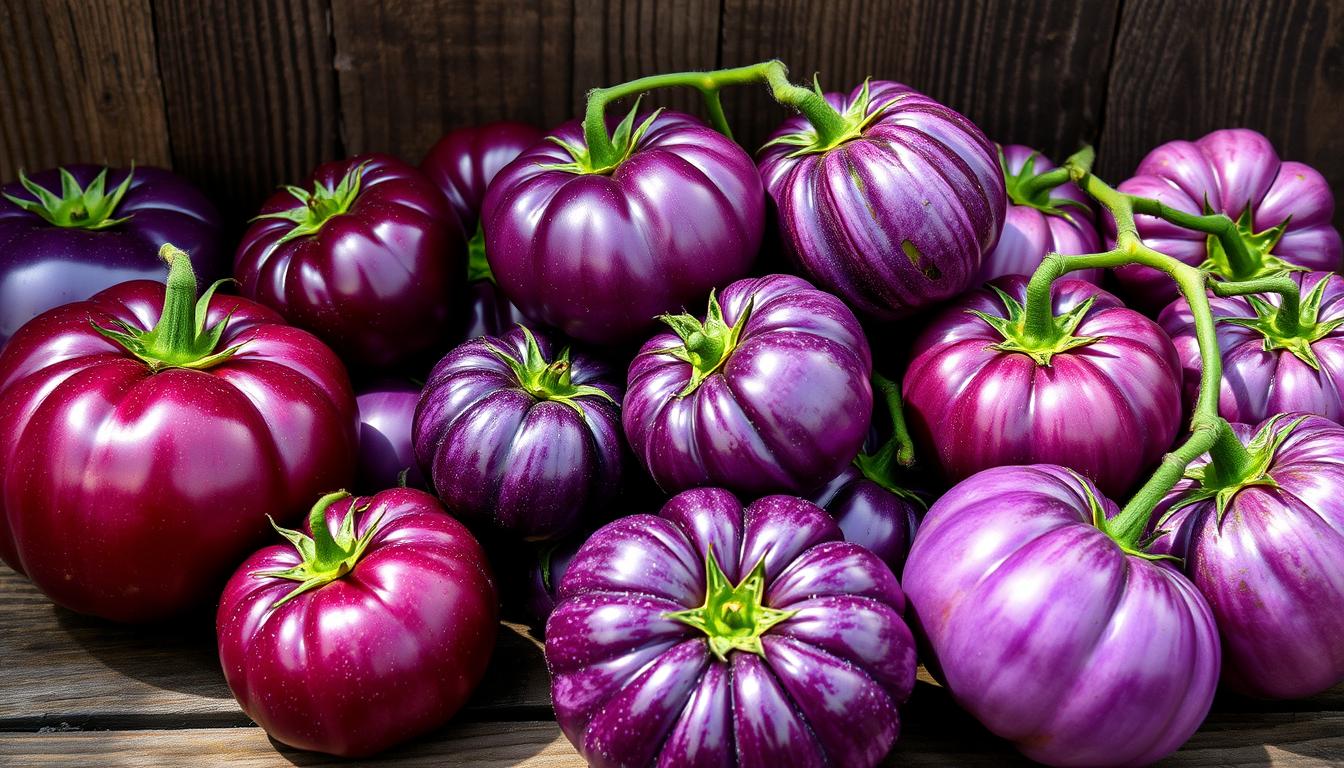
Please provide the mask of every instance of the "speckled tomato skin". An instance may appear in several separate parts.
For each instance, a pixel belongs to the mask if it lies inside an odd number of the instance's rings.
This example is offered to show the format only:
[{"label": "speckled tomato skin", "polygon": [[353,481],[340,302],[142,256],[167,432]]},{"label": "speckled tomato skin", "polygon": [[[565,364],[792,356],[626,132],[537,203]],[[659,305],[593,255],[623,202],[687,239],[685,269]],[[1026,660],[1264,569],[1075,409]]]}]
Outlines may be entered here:
[{"label": "speckled tomato skin", "polygon": [[[906,603],[894,575],[873,553],[846,541],[828,513],[797,497],[769,496],[744,506],[727,490],[700,487],[677,495],[656,515],[637,515],[617,520],[596,532],[570,562],[559,589],[559,602],[546,625],[546,652],[557,722],[585,760],[597,768],[798,767],[869,768],[887,756],[900,731],[899,707],[913,690],[916,663],[913,637],[901,617]],[[765,566],[765,606],[798,612],[762,635],[764,655],[733,650],[722,661],[710,653],[705,633],[667,617],[666,613],[699,607],[705,600],[707,556],[711,549],[729,581],[736,584],[763,558]]]},{"label": "speckled tomato skin", "polygon": [[302,594],[273,610],[271,606],[298,584],[264,574],[297,565],[298,553],[287,543],[266,547],[248,558],[229,581],[220,600],[216,622],[220,662],[230,688],[245,713],[279,741],[295,747],[346,757],[369,756],[444,724],[460,709],[484,675],[497,633],[498,606],[495,586],[480,544],[427,493],[410,489],[397,489],[337,502],[328,510],[327,521],[333,532],[354,507],[358,535],[376,520],[378,528],[362,558],[347,575]]}]

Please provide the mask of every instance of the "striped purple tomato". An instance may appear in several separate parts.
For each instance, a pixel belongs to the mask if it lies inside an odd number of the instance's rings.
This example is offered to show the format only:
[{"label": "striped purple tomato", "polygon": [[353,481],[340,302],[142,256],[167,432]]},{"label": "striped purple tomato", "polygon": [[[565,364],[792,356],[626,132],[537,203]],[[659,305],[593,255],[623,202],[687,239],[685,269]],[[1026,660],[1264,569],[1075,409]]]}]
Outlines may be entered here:
[{"label": "striped purple tomato", "polygon": [[[1281,412],[1315,413],[1336,422],[1344,421],[1344,327],[1344,278],[1332,273],[1294,271],[1289,276],[1301,288],[1298,308],[1284,307],[1282,297],[1277,293],[1209,299],[1216,324],[1223,374],[1219,396],[1219,414],[1231,422],[1256,423]],[[1192,312],[1182,297],[1165,308],[1157,320],[1174,342],[1183,368],[1186,409],[1193,408],[1202,371]]]},{"label": "striped purple tomato", "polygon": [[[1072,255],[1102,251],[1102,243],[1096,229],[1094,208],[1088,197],[1072,181],[1053,187],[1042,187],[1037,179],[1057,166],[1042,154],[1024,145],[1006,145],[999,148],[999,162],[1005,178],[1008,203],[1003,230],[995,247],[984,259],[977,281],[983,282],[1007,275],[1031,275],[1049,252]],[[1099,284],[1104,273],[1100,268],[1069,273],[1072,277]]]},{"label": "striped purple tomato", "polygon": [[673,330],[656,335],[644,344],[631,363],[622,425],[631,448],[664,491],[673,492],[696,486],[718,485],[750,495],[779,491],[809,492],[837,475],[856,456],[867,434],[872,411],[870,350],[856,317],[840,300],[791,275],[771,275],[734,282],[710,301],[708,313],[702,320],[687,314],[663,318]]},{"label": "striped purple tomato", "polygon": [[557,348],[547,338],[535,336],[525,327],[518,327],[501,337],[483,337],[461,344],[433,368],[416,408],[412,437],[417,457],[438,495],[452,512],[472,524],[493,526],[522,538],[537,540],[555,538],[575,529],[592,509],[611,499],[619,491],[621,478],[620,389],[612,384],[606,368],[592,358]]},{"label": "striped purple tomato", "polygon": [[1344,680],[1344,427],[1318,416],[1277,414],[1256,427],[1239,423],[1232,426],[1248,449],[1250,462],[1224,478],[1207,471],[1207,456],[1197,461],[1159,507],[1153,530],[1167,531],[1150,549],[1181,557],[1187,575],[1209,603],[1223,639],[1223,681],[1231,687],[1251,695],[1274,698],[1300,698],[1322,692]]},{"label": "striped purple tomato", "polygon": [[1046,326],[1032,332],[1025,320],[1026,279],[1015,275],[968,294],[939,314],[916,341],[902,387],[913,435],[950,481],[959,481],[989,467],[1035,463],[1058,463],[1084,474],[1108,494],[1122,494],[1171,447],[1181,423],[1180,367],[1171,342],[1156,324],[1091,283],[1065,278],[1052,284]]},{"label": "striped purple tomato", "polygon": [[277,740],[294,747],[348,757],[369,756],[444,724],[461,708],[484,675],[497,633],[498,596],[480,544],[430,494],[400,487],[357,499],[342,491],[324,496],[312,509],[303,531],[278,529],[292,545],[273,545],[256,552],[237,569],[220,598],[216,621],[220,662],[230,689],[245,713]]},{"label": "striped purple tomato", "polygon": [[795,496],[768,496],[745,507],[725,489],[703,488],[679,493],[656,515],[634,515],[603,526],[576,554],[559,586],[559,601],[546,626],[546,660],[552,675],[552,697],[560,728],[592,766],[660,766],[773,766],[869,768],[884,758],[900,733],[899,707],[913,690],[916,669],[914,640],[902,617],[906,602],[894,575],[875,555],[845,540],[829,514]]},{"label": "striped purple tomato", "polygon": [[[1332,221],[1335,204],[1328,182],[1318,171],[1302,163],[1280,160],[1269,139],[1249,129],[1226,129],[1213,132],[1196,141],[1171,141],[1152,150],[1139,165],[1134,176],[1118,185],[1120,191],[1154,199],[1189,214],[1222,213],[1236,221],[1238,235],[1247,246],[1248,259],[1227,253],[1217,238],[1149,216],[1136,216],[1139,235],[1152,248],[1194,266],[1200,266],[1223,280],[1243,280],[1272,274],[1284,269],[1336,271],[1344,265],[1344,247]],[[1114,273],[1136,306],[1155,312],[1177,297],[1176,286],[1165,274],[1145,266],[1131,265],[1118,268]]]},{"label": "striped purple tomato", "polygon": [[618,157],[611,166],[593,167],[579,120],[563,124],[500,171],[486,196],[482,216],[488,265],[505,293],[525,315],[589,344],[618,344],[638,338],[655,324],[657,315],[679,309],[747,273],[760,246],[764,225],[764,194],[756,168],[743,148],[690,115],[662,110],[642,118],[636,128],[633,110],[613,133]]},{"label": "striped purple tomato", "polygon": [[882,80],[865,82],[849,94],[827,93],[824,99],[840,113],[848,129],[831,141],[822,141],[814,127],[801,115],[790,118],[772,136],[759,157],[760,173],[777,210],[783,244],[804,273],[821,287],[840,296],[861,314],[878,319],[895,319],[952,297],[976,283],[983,257],[992,249],[1003,226],[1005,207],[1004,178],[995,157],[994,146],[973,123],[955,111],[902,84]]},{"label": "striped purple tomato", "polygon": [[1056,766],[1118,766],[1150,764],[1176,751],[1197,729],[1213,701],[1220,662],[1220,645],[1212,614],[1201,595],[1173,564],[1124,550],[1103,528],[1117,507],[1074,472],[1055,464],[992,468],[958,484],[931,507],[916,538],[902,578],[919,630],[926,639],[936,668],[955,700],[988,728],[1034,760]]}]

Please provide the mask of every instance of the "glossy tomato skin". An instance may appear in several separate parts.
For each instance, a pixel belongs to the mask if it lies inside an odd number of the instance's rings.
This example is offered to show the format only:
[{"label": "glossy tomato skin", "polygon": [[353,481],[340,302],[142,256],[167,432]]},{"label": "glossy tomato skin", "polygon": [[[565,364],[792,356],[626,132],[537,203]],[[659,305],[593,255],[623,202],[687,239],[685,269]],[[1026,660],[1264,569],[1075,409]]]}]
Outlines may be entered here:
[{"label": "glossy tomato skin", "polygon": [[[658,315],[702,303],[712,287],[721,287],[748,273],[760,246],[764,225],[764,193],[753,161],[741,147],[690,115],[662,110],[628,157],[609,174],[581,174],[544,166],[573,162],[567,151],[549,140],[538,143],[501,170],[487,193],[482,217],[489,264],[500,286],[525,315],[586,343],[605,345],[631,342],[654,326]],[[581,124],[572,120],[548,135],[582,146]]]},{"label": "glossy tomato skin", "polygon": [[752,496],[777,491],[810,492],[837,474],[855,457],[867,435],[872,412],[871,352],[856,317],[839,299],[792,275],[770,275],[736,281],[718,295],[725,323],[733,326],[749,304],[753,307],[737,346],[723,365],[688,394],[681,395],[692,375],[691,365],[666,351],[683,343],[673,332],[660,333],[646,341],[630,365],[622,427],[633,451],[663,490],[670,493],[698,486],[717,485]]},{"label": "glossy tomato skin", "polygon": [[[153,167],[108,170],[105,187],[110,192],[132,174],[130,187],[112,215],[129,220],[100,231],[56,226],[0,196],[0,348],[26,322],[44,311],[67,303],[84,300],[109,287],[130,280],[162,278],[163,266],[157,252],[164,243],[171,243],[190,254],[195,271],[205,284],[229,274],[228,254],[221,244],[221,221],[217,210],[201,191],[170,171]],[[64,166],[82,186],[87,186],[104,168],[90,165]],[[33,174],[30,179],[50,191],[59,192],[62,184],[56,168]],[[31,201],[34,197],[16,181],[0,188],[0,192]]]},{"label": "glossy tomato skin", "polygon": [[[1146,766],[1174,752],[1195,732],[1210,708],[1218,679],[1220,647],[1212,613],[1197,589],[1170,563],[1128,554],[1094,525],[1090,495],[1110,518],[1117,507],[1075,473],[1055,464],[988,469],[957,485],[930,508],[912,548],[902,579],[917,625],[931,652],[929,659],[958,704],[1033,760],[1056,766]],[[1101,721],[1126,724],[1124,728],[1098,728]]]},{"label": "glossy tomato skin", "polygon": [[[674,496],[657,515],[634,515],[604,526],[577,552],[559,586],[559,601],[546,626],[546,652],[557,719],[563,732],[592,766],[841,766],[866,768],[884,759],[900,732],[899,708],[913,689],[916,663],[913,638],[902,617],[906,602],[895,577],[875,555],[843,538],[828,514],[801,498],[773,495],[744,506],[726,490],[700,487]],[[773,609],[798,611],[762,634],[763,655],[734,648],[721,660],[711,653],[705,633],[666,615],[695,608],[706,602],[707,559],[711,550],[730,583],[737,584],[764,558],[764,604]]]},{"label": "glossy tomato skin", "polygon": [[[487,190],[497,173],[520,154],[543,140],[543,132],[534,126],[518,122],[500,121],[451,131],[439,140],[422,161],[420,169],[437,185],[463,225],[463,230],[469,235],[476,231]],[[484,336],[501,336],[527,318],[512,304],[493,278],[473,280],[468,289],[469,316],[463,338],[468,339]]]},{"label": "glossy tomato skin", "polygon": [[[1266,473],[1274,483],[1249,485],[1232,496],[1220,518],[1214,498],[1190,501],[1195,482],[1183,478],[1159,506],[1153,529],[1168,531],[1153,544],[1153,552],[1170,553],[1182,559],[1184,571],[1208,601],[1223,638],[1223,683],[1243,693],[1266,698],[1302,698],[1322,692],[1344,680],[1344,428],[1317,415],[1291,414],[1277,416],[1276,427],[1286,427],[1304,416],[1275,453]],[[1244,444],[1266,425],[1232,425]],[[1196,468],[1208,462],[1207,455],[1195,462]]]},{"label": "glossy tomato skin", "polygon": [[333,531],[354,506],[369,505],[357,513],[355,532],[361,536],[376,519],[378,528],[362,557],[346,575],[301,594],[272,610],[272,606],[297,586],[297,582],[264,574],[298,565],[299,556],[289,544],[265,547],[246,560],[229,581],[219,602],[216,624],[220,659],[228,684],[245,713],[275,738],[291,746],[347,757],[369,756],[445,723],[460,709],[484,675],[497,636],[497,593],[480,544],[427,493],[411,489],[395,489],[335,503],[326,518]]},{"label": "glossy tomato skin", "polygon": [[[991,142],[965,117],[909,87],[892,81],[874,80],[847,94],[827,93],[825,99],[842,114],[867,90],[871,98],[867,113],[881,113],[859,136],[825,152],[793,155],[799,147],[787,144],[768,145],[759,155],[760,172],[776,208],[785,247],[804,272],[821,287],[840,296],[862,315],[881,320],[897,319],[957,295],[975,283],[985,254],[993,247],[1003,226],[1006,202],[1004,179]],[[806,131],[807,121],[800,115],[786,120],[770,139]]]},{"label": "glossy tomato skin", "polygon": [[95,330],[92,322],[111,328],[117,321],[146,330],[158,320],[164,298],[164,284],[135,280],[112,287],[88,300],[51,310],[24,326],[0,355],[0,555],[55,601],[77,611],[128,623],[160,619],[208,602],[237,561],[269,531],[268,515],[283,524],[294,520],[319,492],[347,484],[354,474],[356,410],[347,374],[335,355],[311,334],[284,324],[272,310],[238,297],[216,295],[209,305],[208,326],[229,318],[219,348],[241,344],[235,356],[204,371],[170,368],[156,372]]},{"label": "glossy tomato skin", "polygon": [[[1254,232],[1262,232],[1286,223],[1286,229],[1271,253],[1291,266],[1320,271],[1338,271],[1344,263],[1344,245],[1333,225],[1334,199],[1327,181],[1318,171],[1300,162],[1282,161],[1266,137],[1249,129],[1219,129],[1195,141],[1175,140],[1155,148],[1140,163],[1133,177],[1117,185],[1120,191],[1151,198],[1187,213],[1202,214],[1206,203],[1213,213],[1224,213],[1235,220],[1250,210]],[[1196,267],[1208,257],[1208,236],[1146,215],[1135,218],[1140,237],[1152,248]],[[1155,312],[1179,296],[1175,283],[1163,273],[1140,264],[1116,268],[1115,276],[1136,306]]]},{"label": "glossy tomato skin", "polygon": [[408,381],[384,380],[360,388],[356,398],[360,421],[358,475],[356,486],[361,492],[369,493],[398,486],[401,482],[401,474],[405,472],[405,486],[417,488],[426,487],[426,483],[415,456],[411,437],[414,413],[419,400],[421,389]]},{"label": "glossy tomato skin", "polygon": [[[1060,214],[1048,213],[1029,205],[1020,204],[1009,198],[1003,230],[995,246],[985,257],[977,282],[985,282],[1007,275],[1031,275],[1050,252],[1068,255],[1095,253],[1104,249],[1095,224],[1095,206],[1081,189],[1069,182],[1052,189],[1049,194],[1052,200],[1071,201],[1077,205],[1062,205]],[[1008,173],[1018,174],[1031,159],[1034,174],[1046,173],[1058,166],[1032,148],[1022,145],[1007,145],[1000,148]],[[1089,269],[1069,273],[1070,277],[1100,284],[1105,270]]]},{"label": "glossy tomato skin", "polygon": [[519,122],[499,121],[454,130],[443,136],[428,152],[420,165],[421,171],[438,187],[468,233],[475,230],[489,185],[497,173],[522,153],[542,140],[544,133],[534,126]]},{"label": "glossy tomato skin", "polygon": [[[1344,328],[1336,328],[1309,345],[1319,365],[1318,369],[1286,349],[1265,350],[1265,335],[1254,329],[1225,321],[1229,319],[1257,319],[1257,312],[1245,297],[1209,297],[1209,303],[1214,317],[1223,370],[1219,399],[1219,414],[1231,422],[1257,423],[1279,413],[1298,412],[1319,414],[1337,423],[1344,422]],[[1201,365],[1192,312],[1183,298],[1178,298],[1158,315],[1158,322],[1174,342],[1183,370],[1186,411],[1192,409],[1198,394]],[[1322,279],[1326,280],[1317,321],[1325,323],[1344,319],[1344,278],[1332,273],[1295,271],[1289,274],[1305,297]],[[1264,294],[1259,297],[1275,308],[1282,302],[1279,294]]]},{"label": "glossy tomato skin", "polygon": [[[442,359],[431,372],[417,407],[412,437],[417,457],[437,493],[451,511],[472,525],[499,528],[517,537],[534,540],[554,539],[578,528],[586,515],[614,497],[621,487],[622,451],[619,418],[621,394],[605,365],[583,354],[570,355],[572,383],[597,387],[612,399],[591,395],[575,398],[572,405],[538,398],[524,389],[497,350],[521,360],[526,356],[526,339],[520,327],[501,337],[483,337],[465,342]],[[554,360],[559,347],[540,335],[536,341],[545,360]]]},{"label": "glossy tomato skin", "polygon": [[[1108,494],[1121,495],[1171,447],[1181,423],[1180,367],[1173,344],[1156,324],[1091,283],[1064,278],[1052,285],[1053,312],[1058,316],[1090,298],[1094,301],[1075,334],[1100,340],[1055,355],[1046,367],[1024,353],[994,349],[1004,337],[969,309],[1005,317],[1003,304],[990,290],[974,290],[936,316],[916,342],[902,386],[911,430],[922,449],[921,455],[937,461],[947,479],[957,482],[990,467],[1034,463],[1060,463],[1084,474]],[[1015,275],[995,284],[1019,302],[1025,300],[1026,279]]]},{"label": "glossy tomato skin", "polygon": [[[283,241],[295,224],[287,219],[260,218],[247,230],[235,255],[234,269],[242,294],[278,310],[288,321],[323,338],[350,364],[363,368],[385,368],[446,347],[462,306],[465,269],[466,239],[456,218],[449,212],[440,192],[415,168],[387,155],[371,154],[320,165],[303,187],[310,191],[317,182],[334,187],[353,169],[364,166],[359,194],[347,211],[328,219],[315,233]],[[304,206],[288,191],[279,191],[264,203],[261,216]]]},{"label": "glossy tomato skin", "polygon": [[858,544],[877,555],[898,577],[901,573],[925,507],[915,499],[896,494],[864,475],[858,468],[850,465],[811,496],[811,500],[832,515],[847,541]]}]

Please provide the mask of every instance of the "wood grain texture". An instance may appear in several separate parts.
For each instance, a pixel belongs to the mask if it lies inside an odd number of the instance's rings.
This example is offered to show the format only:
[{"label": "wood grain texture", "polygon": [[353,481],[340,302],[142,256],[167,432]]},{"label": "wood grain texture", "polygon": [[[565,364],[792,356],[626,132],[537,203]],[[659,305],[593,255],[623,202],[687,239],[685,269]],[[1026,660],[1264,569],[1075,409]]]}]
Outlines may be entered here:
[{"label": "wood grain texture", "polygon": [[255,213],[262,199],[282,183],[300,183],[319,162],[340,157],[339,114],[326,0],[245,0],[204,4],[191,0],[153,0],[174,166],[202,186],[237,224]]},{"label": "wood grain texture", "polygon": [[72,0],[8,0],[0,5],[0,179],[11,180],[21,168],[29,171],[76,162],[167,165],[171,161],[163,95],[157,64],[151,11],[148,0],[111,0],[95,3]]},{"label": "wood grain texture", "polygon": [[[1106,123],[1098,153],[1098,171],[1115,183],[1127,177],[1147,151],[1163,142],[1177,138],[1194,139],[1220,127],[1248,127],[1268,135],[1283,158],[1303,161],[1323,172],[1337,194],[1344,188],[1344,3],[1321,0],[1125,0],[1107,92]],[[1336,208],[1336,225],[1344,224],[1344,208]]]},{"label": "wood grain texture", "polygon": [[374,150],[387,151],[416,163],[441,135],[452,128],[499,119],[513,119],[548,126],[570,117],[572,54],[572,5],[566,0],[501,0],[485,3],[444,0],[389,0],[380,4],[354,0],[332,0],[333,25],[346,147],[352,153]]},{"label": "wood grain texture", "polygon": [[[212,616],[197,616],[159,627],[137,628],[115,625],[55,607],[20,576],[0,564],[0,693],[0,730],[35,730],[42,727],[115,728],[238,726],[250,724],[229,693],[217,660]],[[538,643],[519,625],[505,625],[485,680],[463,715],[468,718],[544,718],[550,716],[549,682]]]},{"label": "wood grain texture", "polygon": [[[572,111],[575,116],[582,114],[585,94],[592,88],[611,85],[652,74],[681,71],[712,69],[717,66],[720,32],[720,0],[576,0],[574,17],[574,61],[572,83]],[[685,111],[704,116],[700,95],[686,88],[651,93],[645,100],[646,105]]]},{"label": "wood grain texture", "polygon": [[[849,90],[867,76],[904,82],[956,108],[976,122],[996,141],[1029,144],[1054,156],[1067,154],[1097,135],[1107,66],[1118,0],[1042,0],[1028,4],[1007,0],[838,0],[817,3],[806,0],[724,0],[722,65],[733,66],[774,57],[784,59],[796,81],[807,81],[817,72],[825,90]],[[754,148],[785,114],[761,92],[725,98],[735,131]]]},{"label": "wood grain texture", "polygon": [[503,768],[510,765],[525,768],[582,768],[584,764],[553,722],[519,722],[511,723],[453,724],[421,740],[381,755],[376,761],[351,761],[295,750],[270,739],[257,727],[97,732],[51,732],[35,734],[0,733],[0,764],[37,768],[43,766],[117,766],[121,768],[153,768],[189,765],[211,766],[225,764],[235,768],[343,767],[372,764],[410,768]]}]

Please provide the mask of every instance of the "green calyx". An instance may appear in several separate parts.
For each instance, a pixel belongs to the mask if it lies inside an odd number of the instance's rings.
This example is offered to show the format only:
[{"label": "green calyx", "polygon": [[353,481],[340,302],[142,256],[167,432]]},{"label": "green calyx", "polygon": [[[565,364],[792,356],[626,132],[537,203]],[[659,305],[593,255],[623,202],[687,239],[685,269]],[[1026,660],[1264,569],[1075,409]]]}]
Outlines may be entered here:
[{"label": "green calyx", "polygon": [[1084,481],[1082,477],[1071,470],[1067,470],[1079,480],[1079,484],[1083,488],[1089,507],[1092,525],[1104,533],[1113,541],[1127,554],[1152,561],[1161,560],[1180,560],[1172,555],[1148,553],[1145,549],[1163,532],[1158,532],[1151,537],[1132,546],[1128,543],[1116,528],[1115,521],[1108,519],[1103,508],[1089,484]]},{"label": "green calyx", "polygon": [[20,183],[35,199],[29,200],[7,194],[2,196],[24,210],[39,216],[51,224],[59,227],[98,230],[114,227],[128,220],[130,216],[114,218],[115,211],[130,187],[134,173],[133,167],[122,182],[110,192],[106,190],[106,179],[109,169],[104,167],[86,187],[81,187],[73,175],[64,168],[59,169],[62,187],[59,195],[28,179],[23,171],[18,172]]},{"label": "green calyx", "polygon": [[538,400],[556,401],[572,408],[582,416],[586,415],[577,400],[583,397],[602,398],[615,405],[615,400],[606,392],[595,386],[573,383],[569,347],[563,348],[553,361],[547,361],[542,354],[536,339],[530,329],[520,325],[526,340],[525,359],[519,360],[509,351],[492,340],[485,342],[492,353],[508,366],[515,378],[519,387]]},{"label": "green calyx", "polygon": [[277,245],[318,232],[327,221],[348,211],[358,197],[367,163],[362,163],[348,171],[334,187],[330,187],[320,181],[316,182],[312,192],[289,184],[283,188],[303,205],[272,213],[259,215],[253,220],[278,219],[292,222],[295,226],[277,241]]},{"label": "green calyx", "polygon": [[1211,461],[1201,465],[1187,467],[1183,477],[1195,481],[1196,487],[1185,494],[1182,500],[1168,509],[1167,516],[1182,508],[1207,499],[1214,499],[1217,519],[1220,523],[1229,504],[1241,490],[1252,486],[1279,487],[1269,472],[1278,449],[1292,432],[1307,417],[1300,417],[1280,427],[1284,414],[1279,414],[1270,420],[1244,447],[1244,452],[1237,452],[1234,461],[1221,460],[1218,450],[1211,450]]},{"label": "green calyx", "polygon": [[610,157],[594,157],[587,143],[574,144],[554,136],[547,136],[548,140],[563,148],[572,158],[571,162],[565,163],[543,164],[541,168],[579,174],[609,175],[634,152],[640,141],[663,109],[656,110],[635,127],[634,122],[642,98],[641,94],[626,116],[618,125],[610,138],[612,153]]},{"label": "green calyx", "polygon": [[1016,174],[1010,172],[1002,148],[998,153],[1000,167],[1005,179],[1007,194],[1014,205],[1033,208],[1047,215],[1073,220],[1069,207],[1089,213],[1087,206],[1077,200],[1051,196],[1051,192],[1060,185],[1070,181],[1067,169],[1059,168],[1049,172],[1037,174],[1035,170],[1035,163],[1039,153],[1034,152],[1027,158],[1022,167]]},{"label": "green calyx", "polygon": [[1216,321],[1250,328],[1262,334],[1264,338],[1263,347],[1265,351],[1287,350],[1314,370],[1320,370],[1320,364],[1312,345],[1335,331],[1344,321],[1344,317],[1320,323],[1319,313],[1324,291],[1330,278],[1324,275],[1300,302],[1295,313],[1290,305],[1275,306],[1260,296],[1251,294],[1245,297],[1257,315],[1253,318],[1218,317]]},{"label": "green calyx", "polygon": [[736,650],[764,655],[761,637],[769,629],[792,616],[797,612],[774,609],[763,604],[765,588],[765,566],[763,557],[737,586],[730,584],[711,549],[706,558],[707,591],[704,604],[697,608],[665,614],[667,618],[687,624],[705,633],[712,653],[721,661],[726,661],[729,653]]},{"label": "green calyx", "polygon": [[338,530],[333,536],[327,523],[327,511],[334,504],[352,496],[347,491],[339,491],[323,496],[310,511],[309,526],[312,532],[311,537],[299,531],[283,528],[272,522],[274,529],[291,542],[301,557],[299,564],[284,570],[258,572],[253,575],[259,578],[280,578],[300,582],[297,586],[273,604],[271,611],[303,593],[331,582],[349,573],[360,559],[377,531],[379,520],[372,521],[361,536],[355,536],[355,517],[367,509],[367,505],[353,506],[342,521]]},{"label": "green calyx", "polygon": [[102,335],[123,347],[156,371],[168,368],[207,369],[232,357],[242,347],[241,343],[216,352],[224,330],[229,320],[227,316],[210,328],[205,327],[210,302],[218,287],[229,279],[220,280],[211,285],[198,299],[196,295],[196,281],[188,254],[170,244],[164,244],[159,251],[160,257],[170,266],[165,291],[164,306],[159,320],[152,329],[146,331],[115,320],[111,329],[94,324],[94,328]]},{"label": "green calyx", "polygon": [[998,288],[991,285],[1004,307],[1007,314],[1006,318],[974,310],[967,310],[990,325],[1003,336],[1004,341],[992,346],[996,350],[1028,354],[1038,365],[1049,366],[1054,355],[1097,342],[1101,337],[1075,336],[1076,330],[1092,306],[1094,299],[1089,298],[1062,315],[1053,316],[1045,328],[1032,333],[1028,328],[1027,315],[1022,304]]},{"label": "green calyx", "polygon": [[[766,143],[762,148],[778,145],[794,146],[799,148],[788,154],[790,158],[810,154],[827,152],[862,135],[869,126],[880,118],[886,107],[872,108],[869,88],[871,77],[864,81],[859,95],[840,116],[841,128],[828,135],[823,135],[815,123],[811,123],[802,130],[782,135]],[[825,101],[818,79],[814,76],[813,93],[824,105]]]},{"label": "green calyx", "polygon": [[872,377],[875,400],[879,399],[886,405],[892,426],[892,435],[875,453],[860,452],[853,461],[854,466],[865,478],[894,495],[917,503],[921,506],[927,508],[925,500],[917,494],[899,485],[897,481],[897,467],[911,467],[914,462],[914,447],[905,422],[898,384],[875,372]]},{"label": "green calyx", "polygon": [[[1257,233],[1253,228],[1253,213],[1249,205],[1235,221],[1236,236],[1245,245],[1246,255],[1229,253],[1220,238],[1212,234],[1207,237],[1206,258],[1199,268],[1226,280],[1243,281],[1264,277],[1287,271],[1304,271],[1304,268],[1287,262],[1272,254],[1289,223],[1288,219],[1274,227]],[[1214,212],[1205,201],[1205,214],[1210,216]]]},{"label": "green calyx", "polygon": [[740,341],[742,332],[753,311],[754,299],[750,299],[741,314],[730,327],[726,322],[716,295],[711,291],[706,318],[703,322],[691,314],[663,315],[659,319],[671,327],[682,341],[682,345],[661,351],[692,365],[692,374],[687,384],[678,395],[683,397],[695,391],[704,379],[717,371],[725,364]]}]

